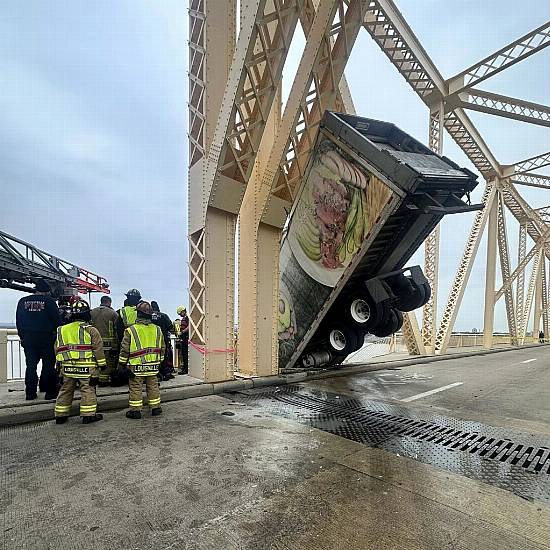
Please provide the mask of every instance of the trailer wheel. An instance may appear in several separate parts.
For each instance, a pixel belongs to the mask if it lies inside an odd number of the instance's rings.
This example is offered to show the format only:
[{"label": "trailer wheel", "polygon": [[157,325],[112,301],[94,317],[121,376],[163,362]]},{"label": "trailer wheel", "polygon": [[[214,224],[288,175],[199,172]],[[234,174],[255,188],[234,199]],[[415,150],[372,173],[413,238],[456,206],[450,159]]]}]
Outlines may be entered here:
[{"label": "trailer wheel", "polygon": [[422,305],[422,306],[426,304],[430,300],[432,291],[431,287],[429,283],[424,283],[422,286],[425,295],[424,297],[424,301]]},{"label": "trailer wheel", "polygon": [[341,324],[333,324],[327,332],[327,340],[330,351],[337,356],[346,356],[358,350],[363,345],[364,337],[354,329]]},{"label": "trailer wheel", "polygon": [[351,325],[363,331],[371,332],[376,326],[386,321],[389,311],[389,307],[387,303],[376,303],[366,292],[353,294],[347,299],[345,307],[345,315]]},{"label": "trailer wheel", "polygon": [[391,335],[398,331],[402,327],[403,323],[403,314],[401,311],[391,308],[389,316],[387,322],[380,325],[373,330],[373,334],[378,337],[386,337]]},{"label": "trailer wheel", "polygon": [[[417,285],[409,278],[403,275],[400,275],[392,280],[391,286],[397,297],[397,301],[395,305],[398,310],[406,312],[411,311],[423,306],[428,301],[431,294],[431,290],[428,284]],[[430,293],[426,296],[427,289]]]}]

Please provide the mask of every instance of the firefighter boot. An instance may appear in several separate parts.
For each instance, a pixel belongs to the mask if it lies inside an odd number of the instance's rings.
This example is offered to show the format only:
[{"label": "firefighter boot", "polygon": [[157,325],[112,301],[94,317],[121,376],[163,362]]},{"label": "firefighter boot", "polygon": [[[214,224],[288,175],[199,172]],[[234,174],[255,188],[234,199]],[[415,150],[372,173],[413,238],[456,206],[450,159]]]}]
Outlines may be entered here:
[{"label": "firefighter boot", "polygon": [[133,409],[126,412],[126,417],[130,419],[141,419],[142,417],[141,412],[142,411]]},{"label": "firefighter boot", "polygon": [[62,417],[57,417],[55,418],[56,424],[63,424],[67,422],[68,421],[68,417],[66,416]]},{"label": "firefighter boot", "polygon": [[151,411],[152,416],[157,416],[162,414],[162,408],[160,407],[156,407],[158,408],[153,408]]},{"label": "firefighter boot", "polygon": [[84,424],[88,424],[93,423],[99,421],[103,419],[103,415],[98,413],[94,414],[96,415],[90,416],[83,416],[82,419],[82,423]]}]

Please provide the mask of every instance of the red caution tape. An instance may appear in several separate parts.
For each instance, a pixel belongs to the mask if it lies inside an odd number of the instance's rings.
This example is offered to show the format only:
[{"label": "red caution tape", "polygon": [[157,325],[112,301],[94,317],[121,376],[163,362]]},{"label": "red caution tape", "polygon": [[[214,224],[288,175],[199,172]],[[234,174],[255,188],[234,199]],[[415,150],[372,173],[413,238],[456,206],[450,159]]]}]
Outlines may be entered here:
[{"label": "red caution tape", "polygon": [[212,349],[208,349],[204,346],[199,344],[194,343],[190,339],[189,344],[200,353],[204,355],[208,353],[231,353],[235,352],[235,349],[218,349],[216,348]]}]

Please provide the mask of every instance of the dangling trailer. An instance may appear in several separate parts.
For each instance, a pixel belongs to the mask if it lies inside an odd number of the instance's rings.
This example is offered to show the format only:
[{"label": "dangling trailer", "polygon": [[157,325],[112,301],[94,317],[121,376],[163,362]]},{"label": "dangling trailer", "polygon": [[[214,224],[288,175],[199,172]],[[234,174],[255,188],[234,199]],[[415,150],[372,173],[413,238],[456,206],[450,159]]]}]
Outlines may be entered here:
[{"label": "dangling trailer", "polygon": [[330,366],[338,364],[363,345],[366,333],[382,337],[398,332],[403,323],[403,313],[424,306],[431,297],[431,287],[419,266],[405,267],[407,262],[445,215],[479,210],[483,205],[470,205],[469,194],[477,186],[477,175],[438,155],[391,123],[326,111],[321,124],[307,169],[284,231],[280,254],[279,345],[279,368]]}]

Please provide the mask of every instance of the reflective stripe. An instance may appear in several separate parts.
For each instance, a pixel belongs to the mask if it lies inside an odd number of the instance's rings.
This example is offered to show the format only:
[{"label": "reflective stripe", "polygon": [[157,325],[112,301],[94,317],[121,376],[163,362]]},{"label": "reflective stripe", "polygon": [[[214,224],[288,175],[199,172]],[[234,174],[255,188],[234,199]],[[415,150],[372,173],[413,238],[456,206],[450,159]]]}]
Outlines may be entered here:
[{"label": "reflective stripe", "polygon": [[153,348],[144,348],[130,353],[129,357],[131,358],[140,357],[144,355],[151,354],[160,354],[161,352],[161,348],[157,347]]},{"label": "reflective stripe", "polygon": [[63,365],[62,369],[63,371],[63,375],[69,378],[86,378],[90,377],[90,367],[95,367],[95,364],[91,365],[77,365],[79,364],[73,365],[69,364],[67,365]]},{"label": "reflective stripe", "polygon": [[95,412],[97,408],[97,405],[87,405],[89,406],[80,405],[80,412]]},{"label": "reflective stripe", "polygon": [[64,343],[62,331],[60,326],[57,330],[56,353],[56,360],[58,361],[60,360],[57,356],[57,354],[61,353],[61,360],[62,360],[69,361],[70,359],[69,353],[66,351],[61,352],[60,353],[59,348],[63,348],[65,344]]},{"label": "reflective stripe", "polygon": [[137,311],[135,306],[125,306],[119,310],[120,315],[125,327],[127,328],[131,326],[136,322],[137,316]]},{"label": "reflective stripe", "polygon": [[56,404],[54,409],[56,413],[57,412],[67,412],[71,410],[71,405],[58,405]]},{"label": "reflective stripe", "polygon": [[[162,333],[159,327],[153,324],[137,323],[127,329],[130,336],[129,363],[132,367],[143,366],[147,366],[147,369],[134,369],[137,375],[139,371],[148,371],[149,375],[156,374],[162,358],[162,354],[161,343]],[[142,373],[142,376],[147,375]]]},{"label": "reflective stripe", "polygon": [[129,407],[132,408],[140,408],[143,406],[143,402],[142,400],[136,401],[138,400],[132,401],[134,400],[130,400],[129,403]]},{"label": "reflective stripe", "polygon": [[[132,336],[133,336],[135,340],[135,344],[137,348],[142,348],[140,340],[139,335],[135,326],[132,326],[128,328]],[[131,357],[132,353],[130,350],[130,355]]]},{"label": "reflective stripe", "polygon": [[132,369],[136,377],[149,377],[156,376],[159,371],[158,365],[135,365]]},{"label": "reflective stripe", "polygon": [[91,345],[84,345],[78,344],[76,345],[67,345],[59,346],[58,348],[58,352],[73,351],[84,351],[93,350],[93,346]]},{"label": "reflective stripe", "polygon": [[160,396],[159,398],[153,399],[148,399],[148,403],[150,406],[159,405],[161,401]]},{"label": "reflective stripe", "polygon": [[[79,346],[79,358],[80,360],[84,360],[86,358],[85,355],[86,350],[83,350],[82,347],[83,343],[87,340],[85,340],[84,331],[83,325],[81,323],[79,330],[79,341],[81,342],[81,346]],[[90,342],[88,351],[90,351],[93,349]]]},{"label": "reflective stripe", "polygon": [[56,343],[56,360],[62,364],[62,366],[71,365],[75,366],[82,365],[95,365],[91,335],[86,331],[87,323],[80,321],[76,321],[58,328],[58,335]]}]

